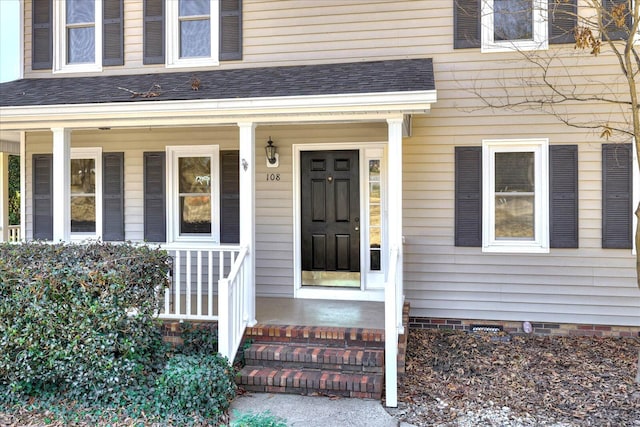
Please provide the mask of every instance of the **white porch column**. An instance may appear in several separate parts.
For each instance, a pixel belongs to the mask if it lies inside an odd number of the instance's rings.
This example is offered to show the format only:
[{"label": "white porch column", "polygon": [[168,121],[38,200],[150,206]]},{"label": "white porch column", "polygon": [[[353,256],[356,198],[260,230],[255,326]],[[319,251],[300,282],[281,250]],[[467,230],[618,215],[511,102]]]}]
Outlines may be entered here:
[{"label": "white porch column", "polygon": [[5,152],[0,152],[0,242],[8,242],[9,211],[8,209],[9,187],[9,154]]},{"label": "white porch column", "polygon": [[256,296],[255,283],[255,165],[256,161],[255,150],[255,132],[256,124],[252,122],[240,122],[239,126],[240,166],[240,235],[240,245],[248,247],[248,253],[245,263],[246,267],[245,278],[249,283],[246,294],[245,307],[248,325],[252,326],[257,323],[255,305]]},{"label": "white porch column", "polygon": [[56,242],[62,241],[66,242],[70,241],[70,142],[71,130],[66,128],[53,128],[53,183],[52,187],[53,211],[53,241]]},{"label": "white porch column", "polygon": [[20,226],[20,241],[26,241],[26,198],[27,194],[26,189],[26,134],[24,131],[20,133],[20,146],[19,150],[20,160]]},{"label": "white porch column", "polygon": [[396,275],[388,278],[387,286],[395,284],[395,289],[385,289],[385,364],[386,406],[391,407],[397,407],[397,367],[398,345],[398,334],[402,326],[403,281],[402,218],[402,151],[403,117],[387,119],[388,127],[388,182],[389,188],[388,195],[388,231],[390,248],[396,248],[398,252]]}]

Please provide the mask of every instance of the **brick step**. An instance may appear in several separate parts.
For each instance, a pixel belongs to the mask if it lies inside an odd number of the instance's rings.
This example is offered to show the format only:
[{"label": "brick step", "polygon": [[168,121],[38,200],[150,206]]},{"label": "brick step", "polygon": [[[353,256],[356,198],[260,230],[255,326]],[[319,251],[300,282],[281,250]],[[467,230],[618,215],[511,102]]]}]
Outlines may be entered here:
[{"label": "brick step", "polygon": [[248,327],[245,332],[245,338],[255,343],[290,343],[323,346],[338,347],[343,348],[347,347],[372,348],[384,349],[384,330],[376,329],[333,327],[296,326],[286,325],[271,325],[259,324],[252,327]]},{"label": "brick step", "polygon": [[252,366],[247,365],[242,369],[237,377],[236,382],[247,391],[274,393],[287,393],[307,395],[319,394],[320,395],[362,398],[379,400],[382,396],[383,375],[376,373],[348,373],[332,371],[311,369],[293,369]]},{"label": "brick step", "polygon": [[353,347],[344,348],[334,347],[324,347],[289,344],[272,344],[259,342],[253,344],[244,351],[246,365],[279,368],[309,368],[347,372],[384,373],[384,349]]}]

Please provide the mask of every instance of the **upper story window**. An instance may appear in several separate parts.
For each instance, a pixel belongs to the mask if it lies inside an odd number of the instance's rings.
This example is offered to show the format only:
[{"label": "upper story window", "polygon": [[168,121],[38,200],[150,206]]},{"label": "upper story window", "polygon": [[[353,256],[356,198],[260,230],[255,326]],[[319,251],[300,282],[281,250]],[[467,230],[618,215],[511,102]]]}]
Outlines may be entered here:
[{"label": "upper story window", "polygon": [[517,50],[529,50],[544,49],[548,48],[547,19],[547,0],[482,0],[481,12],[482,52]]},{"label": "upper story window", "polygon": [[454,0],[454,48],[466,48],[481,47],[482,52],[547,49],[549,44],[574,43],[574,29],[577,23],[577,0]]}]

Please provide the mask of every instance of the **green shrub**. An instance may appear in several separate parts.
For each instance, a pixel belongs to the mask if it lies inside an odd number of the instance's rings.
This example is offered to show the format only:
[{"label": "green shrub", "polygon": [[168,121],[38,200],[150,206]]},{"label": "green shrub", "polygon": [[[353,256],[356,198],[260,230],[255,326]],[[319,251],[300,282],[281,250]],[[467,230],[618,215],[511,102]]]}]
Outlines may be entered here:
[{"label": "green shrub", "polygon": [[218,350],[218,329],[216,323],[212,323],[194,324],[186,322],[181,325],[181,329],[180,333],[184,343],[175,350],[179,353],[186,355],[197,355],[216,354]]},{"label": "green shrub", "polygon": [[235,396],[236,385],[234,380],[235,374],[227,359],[218,355],[189,355],[177,354],[168,361],[163,373],[158,379],[156,385],[156,403],[163,412],[162,418],[170,418],[173,423],[179,425],[204,422],[216,425],[225,418],[231,402]]},{"label": "green shrub", "polygon": [[236,418],[230,423],[230,427],[287,427],[286,420],[272,414],[268,411],[261,413],[243,413],[233,412]]},{"label": "green shrub", "polygon": [[84,245],[35,243],[0,246],[0,402],[15,402],[26,397],[55,396],[83,403],[100,402],[121,402],[127,390],[143,387],[164,364],[165,348],[155,314],[158,308],[157,287],[166,286],[169,268],[168,255],[163,251],[142,246],[93,243]]}]

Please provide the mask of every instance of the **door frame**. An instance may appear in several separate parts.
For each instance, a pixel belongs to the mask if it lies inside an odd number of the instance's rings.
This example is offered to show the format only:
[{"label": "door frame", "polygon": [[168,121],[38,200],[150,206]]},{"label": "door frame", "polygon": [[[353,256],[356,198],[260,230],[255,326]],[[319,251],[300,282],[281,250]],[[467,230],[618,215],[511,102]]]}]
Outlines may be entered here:
[{"label": "door frame", "polygon": [[[387,141],[374,141],[370,142],[351,143],[347,142],[340,143],[308,144],[292,144],[293,204],[293,276],[294,298],[309,299],[325,299],[363,301],[384,301],[384,287],[373,288],[367,285],[368,265],[367,256],[369,252],[368,241],[365,234],[369,232],[369,220],[366,216],[368,197],[368,177],[367,173],[368,169],[364,167],[368,159],[366,155],[366,149],[377,149],[382,153],[381,158],[385,173],[381,174],[381,184],[385,189],[387,180],[386,168],[387,148]],[[345,289],[332,287],[323,288],[317,287],[310,288],[301,286],[302,261],[301,256],[301,200],[300,196],[301,186],[301,176],[300,153],[304,151],[334,151],[336,150],[358,150],[360,154],[358,167],[359,177],[360,218],[366,218],[366,222],[361,219],[360,238],[360,247],[361,283],[360,288]],[[388,262],[388,255],[382,250],[380,276],[384,277]],[[383,202],[383,224],[386,231],[386,196]],[[383,238],[383,247],[387,242],[388,238]]]}]

